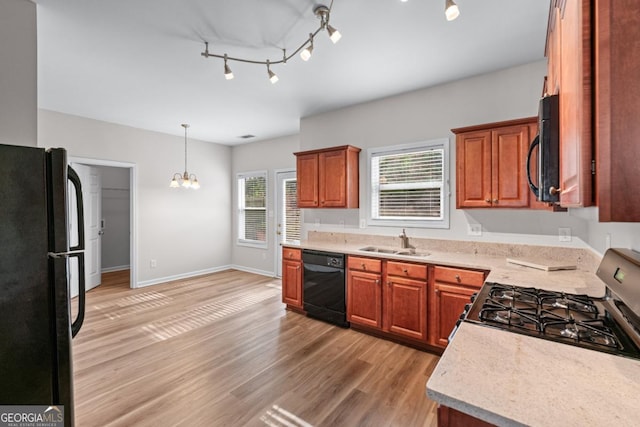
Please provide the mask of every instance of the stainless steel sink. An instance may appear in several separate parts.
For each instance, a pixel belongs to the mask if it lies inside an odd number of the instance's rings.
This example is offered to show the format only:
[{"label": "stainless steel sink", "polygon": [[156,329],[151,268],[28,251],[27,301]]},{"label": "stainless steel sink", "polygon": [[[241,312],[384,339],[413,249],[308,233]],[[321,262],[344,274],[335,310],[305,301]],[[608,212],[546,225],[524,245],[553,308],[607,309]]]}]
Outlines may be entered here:
[{"label": "stainless steel sink", "polygon": [[419,257],[425,257],[430,255],[426,252],[419,252],[414,250],[408,249],[394,249],[384,248],[373,246],[368,246],[358,249],[361,251],[376,253],[385,254],[389,254],[406,256]]}]

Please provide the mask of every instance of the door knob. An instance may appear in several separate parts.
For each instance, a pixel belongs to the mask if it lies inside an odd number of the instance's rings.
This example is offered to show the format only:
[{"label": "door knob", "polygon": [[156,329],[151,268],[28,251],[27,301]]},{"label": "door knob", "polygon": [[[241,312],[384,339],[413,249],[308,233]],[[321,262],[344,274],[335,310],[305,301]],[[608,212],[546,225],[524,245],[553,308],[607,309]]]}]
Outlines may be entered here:
[{"label": "door knob", "polygon": [[98,231],[98,235],[102,236],[103,234],[104,236],[104,232],[105,231],[102,230]]}]

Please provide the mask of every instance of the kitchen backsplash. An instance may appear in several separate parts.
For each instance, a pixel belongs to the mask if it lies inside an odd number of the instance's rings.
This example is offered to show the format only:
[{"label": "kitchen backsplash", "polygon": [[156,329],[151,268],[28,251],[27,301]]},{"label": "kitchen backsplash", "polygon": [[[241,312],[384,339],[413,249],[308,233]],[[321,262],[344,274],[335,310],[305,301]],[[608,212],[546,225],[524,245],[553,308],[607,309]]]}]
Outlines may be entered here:
[{"label": "kitchen backsplash", "polygon": [[[420,238],[409,237],[409,244],[417,250],[459,253],[466,253],[491,256],[518,257],[529,257],[543,259],[575,262],[579,269],[595,272],[601,260],[601,256],[591,249],[531,245],[504,243],[478,242],[459,240],[451,240]],[[307,235],[307,242],[325,242],[335,244],[354,244],[399,247],[400,239],[396,236],[358,234],[331,232],[309,231]]]}]

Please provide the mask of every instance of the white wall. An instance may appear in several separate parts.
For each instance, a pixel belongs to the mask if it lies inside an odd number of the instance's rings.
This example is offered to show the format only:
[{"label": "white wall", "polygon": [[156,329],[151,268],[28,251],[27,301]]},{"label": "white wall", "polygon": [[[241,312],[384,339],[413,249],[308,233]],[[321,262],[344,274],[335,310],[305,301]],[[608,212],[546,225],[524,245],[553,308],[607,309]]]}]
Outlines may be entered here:
[{"label": "white wall", "polygon": [[101,175],[102,193],[102,217],[104,233],[101,238],[101,266],[103,271],[111,271],[115,269],[128,267],[130,262],[130,168],[125,168],[98,166]]},{"label": "white wall", "polygon": [[[202,186],[199,190],[170,189],[168,185],[174,172],[184,172],[184,137],[163,134],[40,109],[38,121],[39,131],[38,147],[65,147],[71,156],[134,163],[137,168],[137,186],[131,190],[137,193],[138,284],[150,284],[199,272],[211,271],[230,265],[231,257],[229,251],[231,216],[230,204],[231,198],[231,149],[226,146],[189,139],[189,172],[196,173]],[[150,268],[150,259],[157,260],[157,268]]]},{"label": "white wall", "polygon": [[37,59],[36,4],[29,0],[1,0],[0,5],[0,143],[18,145],[37,146]]},{"label": "white wall", "polygon": [[[233,199],[231,209],[233,213],[233,227],[231,244],[233,264],[242,268],[266,274],[274,274],[275,261],[276,257],[275,222],[274,212],[275,208],[275,171],[285,169],[295,169],[296,162],[293,152],[299,151],[299,135],[293,135],[284,137],[235,146],[232,151]],[[267,196],[268,204],[267,239],[268,245],[266,249],[254,248],[237,245],[238,226],[237,221],[237,188],[235,175],[240,172],[258,171],[259,170],[268,170],[268,192]]]}]

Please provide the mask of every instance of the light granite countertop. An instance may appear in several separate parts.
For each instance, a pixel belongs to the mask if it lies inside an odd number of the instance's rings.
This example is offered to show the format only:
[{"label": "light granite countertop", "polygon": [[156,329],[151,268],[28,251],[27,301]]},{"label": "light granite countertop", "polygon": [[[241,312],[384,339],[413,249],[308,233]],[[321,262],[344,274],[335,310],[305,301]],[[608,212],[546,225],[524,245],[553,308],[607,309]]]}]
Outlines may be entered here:
[{"label": "light granite countertop", "polygon": [[[475,324],[463,322],[456,332],[427,383],[427,396],[436,402],[500,426],[636,426],[640,421],[640,360],[612,355]],[[379,242],[393,246],[394,239],[381,240],[373,236],[368,240],[359,236],[323,233],[311,240],[285,246],[344,253],[350,255],[367,256],[485,270],[490,270],[487,281],[575,293],[582,293],[597,297],[604,296],[604,284],[594,273],[600,258],[583,250],[571,250],[542,247],[520,247],[516,245],[484,244],[479,246],[469,242],[429,241],[417,241],[417,251],[430,253],[422,257],[369,253],[359,249]],[[548,272],[512,264],[505,260],[514,254],[541,253],[548,258],[559,257],[566,259],[574,256],[578,269]]]}]

